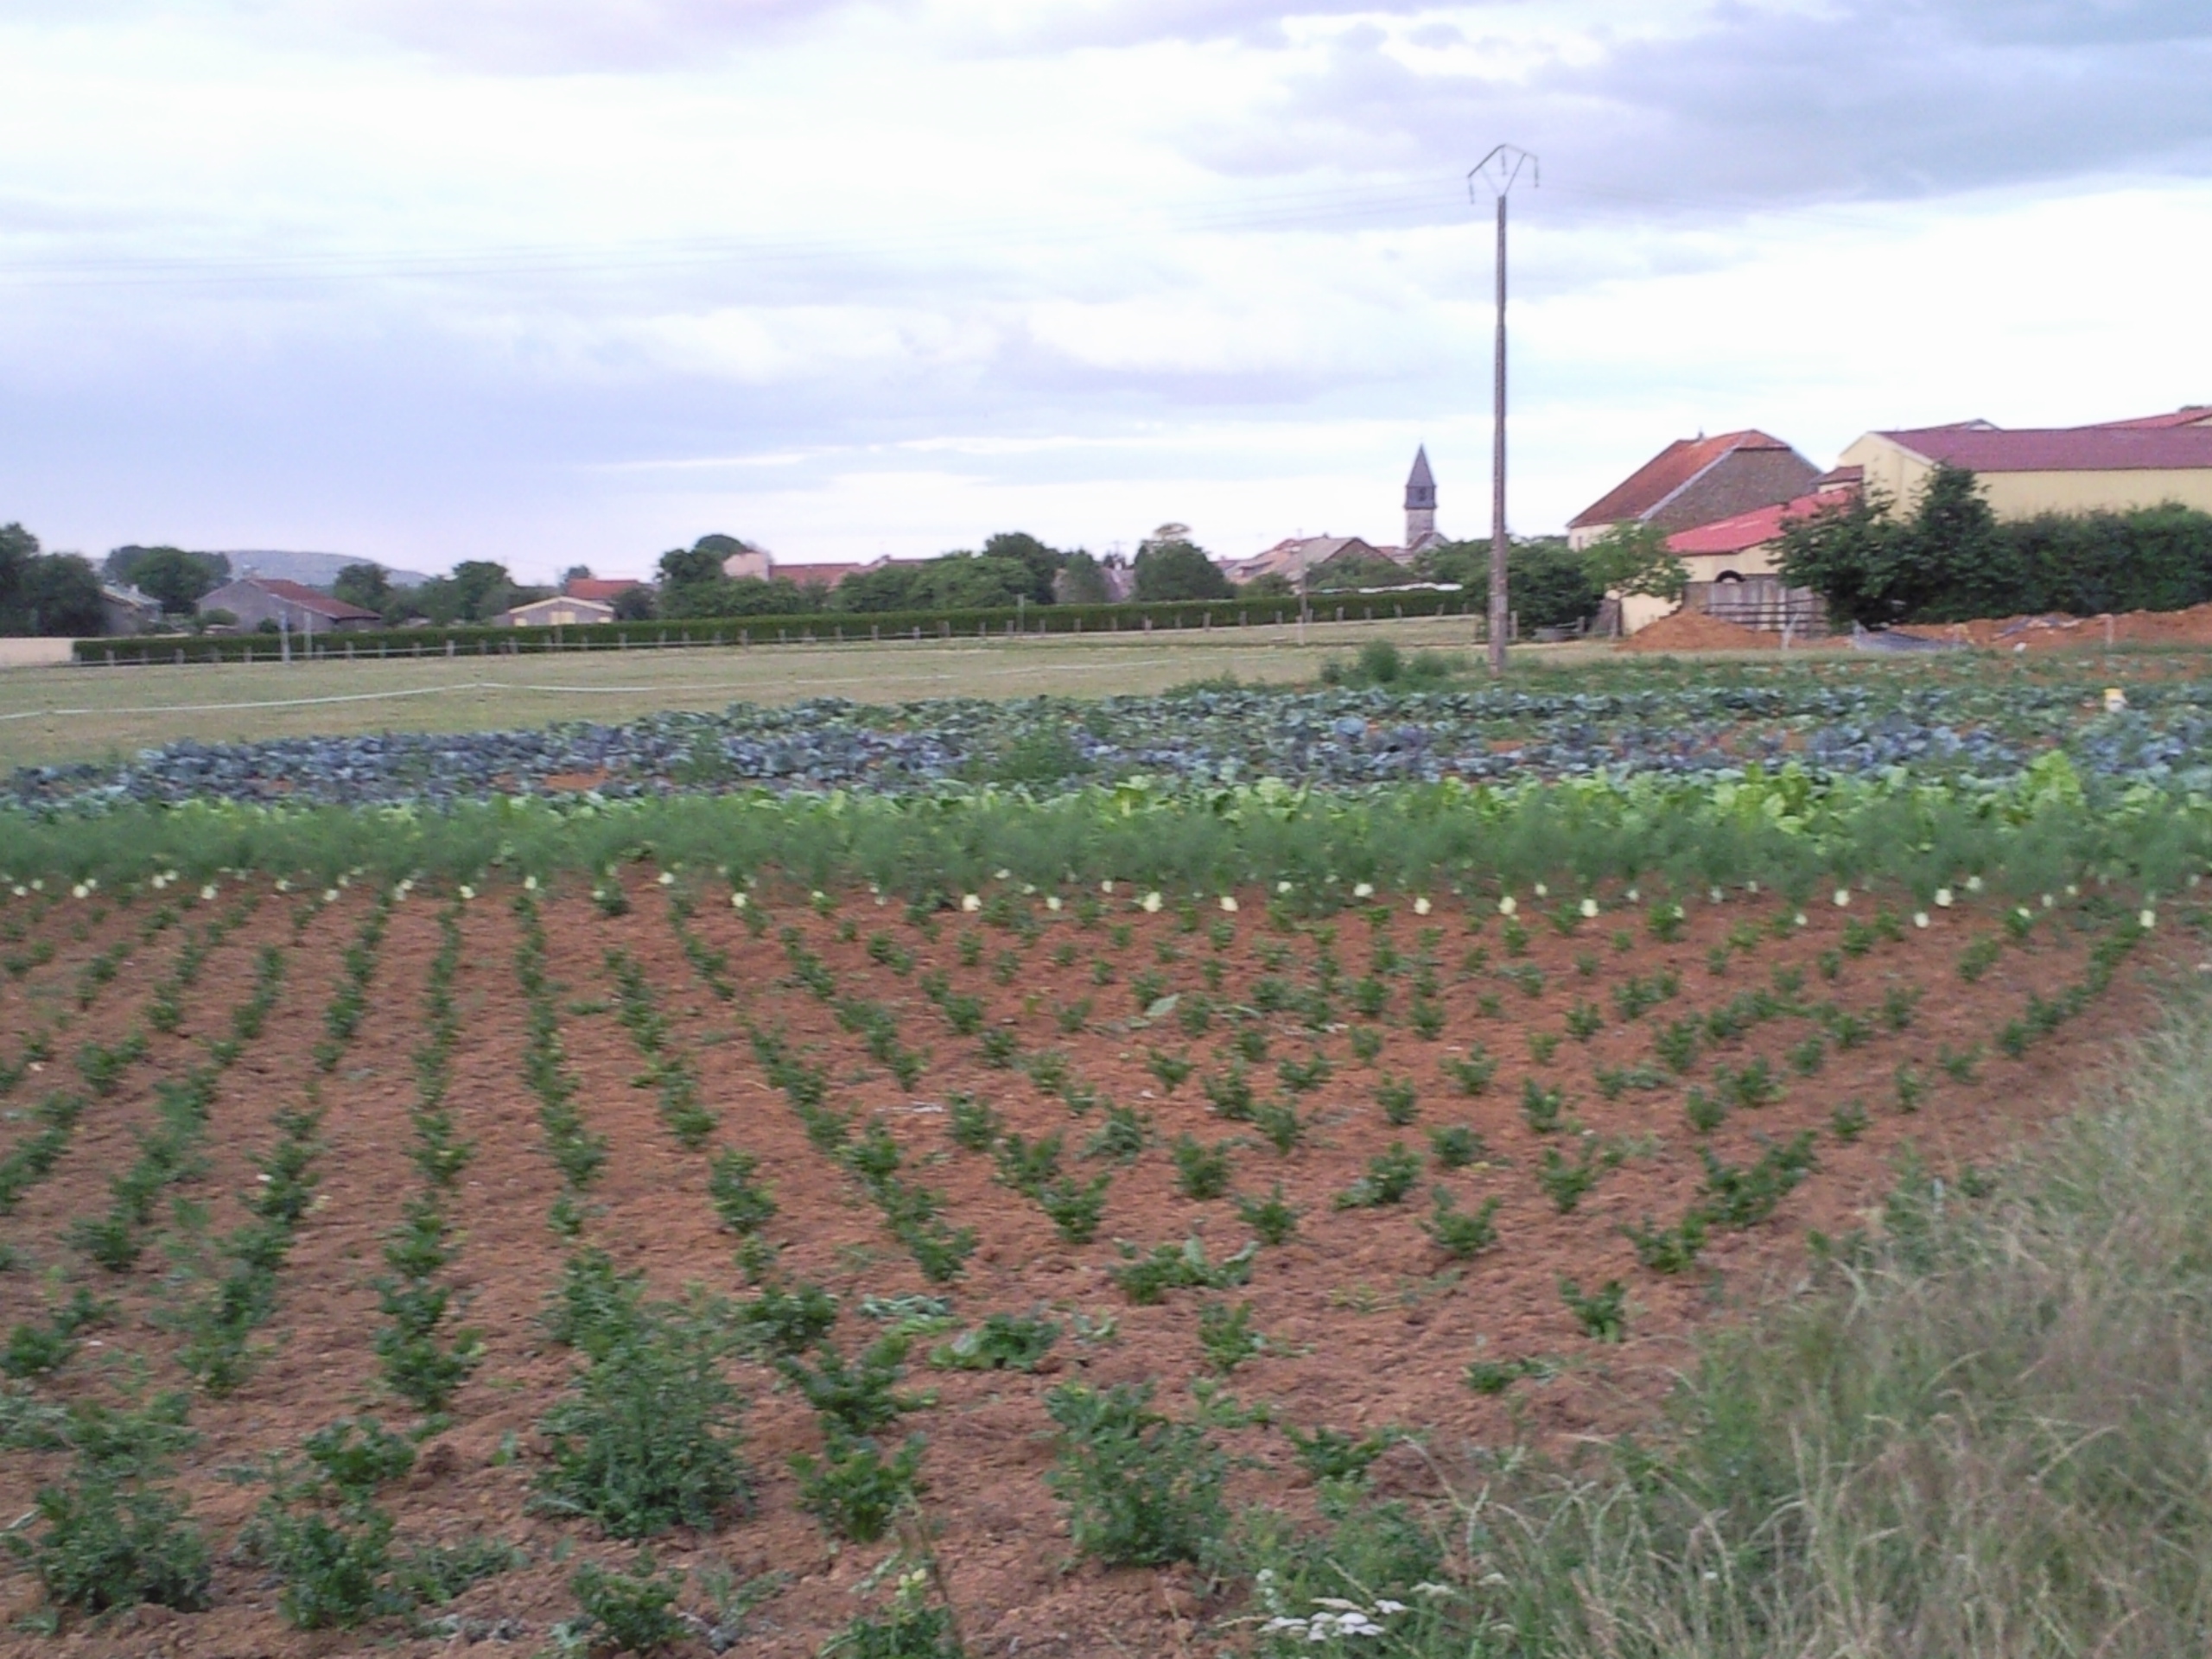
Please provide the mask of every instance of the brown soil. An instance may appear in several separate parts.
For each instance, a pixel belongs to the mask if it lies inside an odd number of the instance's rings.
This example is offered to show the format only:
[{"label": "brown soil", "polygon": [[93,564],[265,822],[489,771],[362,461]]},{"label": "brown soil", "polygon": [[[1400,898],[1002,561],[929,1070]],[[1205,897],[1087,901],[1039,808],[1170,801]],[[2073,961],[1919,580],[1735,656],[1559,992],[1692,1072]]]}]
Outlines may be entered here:
[{"label": "brown soil", "polygon": [[2004,650],[2096,649],[2110,645],[2212,645],[2212,603],[2177,612],[2137,612],[2081,619],[2057,613],[1980,620],[1958,624],[1913,626],[1899,630],[1928,638],[1960,640],[1984,648]]},{"label": "brown soil", "polygon": [[1780,634],[1751,628],[1698,612],[1681,610],[1660,619],[1620,642],[1618,649],[1643,652],[1770,650],[1780,648]]},{"label": "brown soil", "polygon": [[[1156,1380],[1161,1404],[1182,1412],[1203,1370],[1197,1293],[1133,1307],[1109,1280],[1118,1238],[1145,1247],[1198,1236],[1217,1258],[1247,1238],[1230,1204],[1179,1197],[1166,1145],[1180,1134],[1235,1144],[1235,1191],[1262,1195],[1278,1181],[1304,1217],[1243,1290],[1268,1351],[1236,1370],[1230,1386],[1301,1427],[1416,1427],[1446,1463],[1469,1444],[1605,1433],[1648,1418],[1699,1323],[1751,1303],[1802,1272],[1805,1230],[1872,1226],[1908,1141],[1939,1171],[1999,1161],[2067,1105],[2088,1060],[2152,1013],[2151,969],[2192,960],[2140,951],[2101,1002],[2018,1061],[1987,1053],[1973,1083],[1948,1079],[1937,1055],[1982,1047],[2027,1001],[2076,981],[2096,932],[2088,907],[2063,906],[1972,986],[1955,971],[1961,948],[1999,927],[1992,908],[1961,905],[1853,957],[1840,949],[1876,907],[1866,894],[1774,938],[1768,899],[1696,905],[1680,943],[1656,943],[1628,906],[1561,936],[1529,904],[1527,957],[1510,960],[1495,914],[1336,918],[1334,1023],[1317,1034],[1289,1012],[1260,1018],[1271,1047],[1250,1076],[1262,1101],[1277,1090],[1277,1062],[1325,1054],[1334,1071],[1301,1102],[1313,1128],[1288,1157],[1211,1111],[1200,1079],[1228,1067],[1235,1025],[1224,1013],[1200,1035],[1141,1017],[1134,982],[1152,972],[1188,1004],[1218,961],[1223,1007],[1313,984],[1318,937],[1271,928],[1255,895],[1190,931],[1116,895],[1098,927],[1043,912],[1033,945],[970,914],[938,918],[933,939],[859,893],[826,917],[787,902],[757,938],[727,906],[703,901],[690,925],[728,958],[736,1000],[719,1001],[685,959],[662,891],[641,880],[620,918],[567,893],[543,906],[578,1102],[612,1149],[585,1234],[663,1294],[747,1294],[707,1198],[708,1150],[684,1152],[660,1121],[603,962],[618,947],[641,966],[721,1122],[714,1142],[753,1152],[775,1193],[785,1272],[830,1287],[845,1306],[835,1338],[850,1353],[875,1333],[860,1299],[932,1293],[849,1174],[812,1147],[754,1058],[744,1027],[775,1027],[830,1071],[835,1103],[884,1117],[919,1179],[981,1243],[952,1298],[961,1323],[1039,1307],[1116,1324],[1112,1341],[1061,1339],[1042,1375],[914,1371],[937,1401],[906,1421],[928,1436],[926,1503],[974,1651],[1100,1655],[1177,1651],[1185,1621],[1232,1611],[1194,1602],[1188,1575],[1072,1563],[1058,1507],[1041,1480],[1053,1456],[1042,1395],[1058,1382]],[[322,1190],[285,1268],[262,1369],[231,1397],[200,1400],[179,1484],[219,1547],[215,1607],[191,1618],[148,1611],[72,1637],[73,1652],[187,1656],[448,1651],[395,1625],[338,1637],[289,1631],[265,1573],[228,1550],[259,1492],[222,1478],[346,1413],[407,1414],[377,1383],[375,1278],[382,1241],[416,1186],[406,1110],[436,902],[420,893],[397,907],[377,970],[371,1016],[319,1096],[326,1110]],[[543,1451],[533,1427],[576,1366],[538,1324],[564,1254],[545,1220],[558,1186],[522,1076],[524,1033],[508,906],[488,896],[467,907],[454,1105],[478,1148],[454,1211],[466,1242],[454,1269],[487,1357],[414,1476],[388,1498],[405,1537],[450,1541],[480,1529],[522,1543],[533,1565],[474,1587],[446,1611],[534,1652],[575,1606],[565,1580],[582,1556],[627,1562],[631,1550],[525,1506]],[[180,1037],[161,1040],[119,1096],[94,1104],[63,1164],[0,1227],[22,1265],[0,1278],[0,1324],[35,1317],[78,1282],[123,1300],[124,1315],[41,1390],[55,1399],[106,1395],[117,1350],[143,1357],[157,1386],[185,1385],[165,1313],[182,1294],[160,1249],[118,1281],[62,1243],[69,1218],[100,1209],[159,1077],[181,1071],[245,989],[259,944],[285,941],[291,960],[280,1012],[228,1075],[208,1134],[209,1175],[183,1190],[228,1227],[276,1108],[304,1097],[322,1009],[367,900],[354,893],[316,916],[296,942],[276,897],[202,976]],[[856,1592],[890,1546],[835,1546],[798,1506],[788,1458],[821,1446],[812,1415],[762,1367],[743,1363],[758,1509],[714,1533],[660,1540],[663,1564],[789,1577],[747,1624],[744,1651],[797,1658],[870,1603]],[[1669,1278],[1640,1268],[1622,1224],[1676,1218],[1699,1197],[1701,1140],[1731,1164],[1806,1128],[1818,1132],[1819,1168],[1764,1225],[1715,1236],[1697,1273]],[[970,1090],[1027,1137],[1064,1132],[1069,1169],[1115,1174],[1100,1238],[1076,1247],[945,1135],[944,1101]],[[1149,1116],[1154,1142],[1127,1168],[1083,1159],[1102,1113],[1083,1116],[953,1033],[920,988],[933,969],[1016,1032],[1023,1055],[1059,1050],[1077,1080]],[[1713,1047],[1681,1078],[1657,1063],[1656,1028],[1773,980],[1802,971],[1803,1004],[1835,1003],[1867,1020],[1872,1034],[1802,1077],[1784,1057],[1821,1027],[1793,1014]],[[885,1003],[931,1065],[906,1091],[791,975],[776,930],[796,925],[847,995]],[[1411,1201],[1379,1211],[1332,1207],[1378,1152],[1455,1122],[1479,1131],[1490,1155],[1464,1172],[1426,1170]],[[1433,1042],[1409,1028],[1409,971],[1376,1022],[1351,1008],[1377,938],[1433,961],[1445,1029]],[[1758,1057],[1784,1082],[1783,1097],[1698,1137],[1683,1117],[1684,1090]],[[1470,1205],[1498,1196],[1499,1246],[1465,1265],[1446,1261],[1416,1225],[1435,1181]],[[1547,1149],[1573,1147],[1580,1126],[1625,1154],[1572,1214],[1559,1214],[1535,1179]],[[1281,1438],[1256,1429],[1230,1437],[1255,1464],[1236,1478],[1237,1500],[1301,1505],[1303,1480]],[[1560,1299],[1560,1275],[1630,1286],[1628,1339],[1609,1346],[1584,1337]],[[1484,1399],[1462,1381],[1476,1357],[1553,1359],[1557,1376]],[[62,1459],[17,1454],[0,1471],[0,1510],[16,1516]],[[1520,1111],[1524,1077],[1564,1090],[1569,1133],[1540,1136]],[[1616,988],[1670,971],[1680,994],[1629,1025],[1613,1009]],[[1465,1097],[1442,1066],[1480,1043],[1500,1064],[1486,1093]],[[1386,1074],[1415,1084],[1419,1121],[1391,1128],[1374,1094]],[[1662,1084],[1602,1097],[1599,1071],[1640,1065]],[[17,1569],[0,1599],[0,1618],[35,1606],[36,1587]],[[1877,1016],[1894,989],[1923,993],[1901,1033]],[[1856,1100],[1871,1120],[1855,1143],[1836,1138],[1831,1115]],[[1173,1091],[1147,1065],[1154,1050],[1196,1063]],[[1897,1109],[1900,1065],[1929,1085],[1915,1115]],[[1586,1044],[1561,1033],[1579,1004],[1605,1011]],[[914,958],[904,975],[867,955],[874,933]],[[0,1003],[0,1053],[10,1051],[25,1002]],[[1384,1033],[1372,1068],[1353,1057],[1353,1029]],[[1497,974],[1526,962],[1545,976],[1536,996]],[[1089,1001],[1084,1029],[1064,1035],[1055,1014]],[[1531,1034],[1563,1034],[1548,1064],[1532,1058]],[[1217,951],[1203,929],[1224,920],[1234,936]],[[1383,1478],[1417,1491],[1412,1459]],[[158,976],[166,945],[130,970]],[[1707,953],[1738,939],[1716,976]]]}]

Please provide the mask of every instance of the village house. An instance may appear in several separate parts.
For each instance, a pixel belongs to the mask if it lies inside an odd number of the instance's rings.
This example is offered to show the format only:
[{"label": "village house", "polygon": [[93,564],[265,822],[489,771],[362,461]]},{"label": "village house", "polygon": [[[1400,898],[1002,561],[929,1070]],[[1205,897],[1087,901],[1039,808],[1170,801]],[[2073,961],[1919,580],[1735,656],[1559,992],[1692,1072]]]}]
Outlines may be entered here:
[{"label": "village house", "polygon": [[1812,489],[1821,470],[1781,440],[1753,429],[1675,442],[1567,523],[1569,545],[1582,550],[1619,524],[1649,524],[1670,533],[1794,500]]},{"label": "village house", "polygon": [[1396,546],[1372,543],[1359,537],[1291,537],[1248,558],[1219,561],[1221,569],[1233,583],[1243,585],[1267,575],[1281,575],[1296,587],[1330,563],[1384,561],[1404,567],[1441,540],[1436,528],[1437,487],[1424,446],[1419,447],[1404,488],[1405,532],[1403,543]]},{"label": "village house", "polygon": [[1908,509],[1937,465],[1973,471],[1993,513],[2000,519],[2013,520],[2049,513],[2120,512],[2171,502],[2212,512],[2212,408],[2195,406],[2162,415],[2078,428],[2004,429],[1980,419],[1932,428],[1867,432],[1842,451],[1841,463],[1859,468],[1866,487]]},{"label": "village house", "polygon": [[592,599],[577,597],[564,594],[520,605],[501,613],[493,619],[496,625],[519,627],[575,626],[607,623],[615,620],[614,608],[611,603]]},{"label": "village house", "polygon": [[563,583],[562,594],[573,600],[586,601],[612,606],[623,594],[646,585],[637,578],[613,578],[573,577]]},{"label": "village house", "polygon": [[378,613],[346,602],[295,581],[247,575],[226,583],[202,595],[196,607],[201,615],[219,609],[233,614],[240,629],[254,631],[266,621],[294,632],[310,634],[380,626],[383,620]]}]

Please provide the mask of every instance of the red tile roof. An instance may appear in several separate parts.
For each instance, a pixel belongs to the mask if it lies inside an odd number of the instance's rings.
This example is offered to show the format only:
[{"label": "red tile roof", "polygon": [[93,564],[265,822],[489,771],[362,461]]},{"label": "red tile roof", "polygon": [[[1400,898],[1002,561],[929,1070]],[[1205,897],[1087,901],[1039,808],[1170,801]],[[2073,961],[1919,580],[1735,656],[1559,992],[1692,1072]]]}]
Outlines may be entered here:
[{"label": "red tile roof", "polygon": [[1846,487],[1817,491],[1786,503],[1764,506],[1676,533],[1667,539],[1668,550],[1680,556],[1736,554],[1777,541],[1788,522],[1832,507],[1846,505],[1856,496],[1855,489]]},{"label": "red tile roof", "polygon": [[582,578],[570,579],[564,586],[565,597],[604,603],[612,601],[624,593],[643,585],[638,578]]},{"label": "red tile roof", "polygon": [[849,575],[865,570],[874,569],[892,563],[913,563],[917,561],[893,561],[880,559],[863,562],[776,565],[775,575],[788,579],[799,586],[833,588]]},{"label": "red tile roof", "polygon": [[333,620],[380,620],[379,613],[336,599],[333,596],[290,580],[255,576],[243,579],[273,596]]},{"label": "red tile roof", "polygon": [[1570,529],[1609,524],[1644,517],[1716,463],[1738,449],[1789,450],[1789,444],[1753,429],[1697,439],[1675,441],[1623,482],[1568,522]]},{"label": "red tile roof", "polygon": [[2212,405],[2196,404],[2162,414],[2099,423],[2099,427],[2105,429],[2152,429],[2178,427],[2212,426]]},{"label": "red tile roof", "polygon": [[2191,470],[2212,468],[2212,426],[2108,426],[2004,430],[1951,427],[1886,432],[1880,435],[1926,459],[1980,473],[2134,470]]}]

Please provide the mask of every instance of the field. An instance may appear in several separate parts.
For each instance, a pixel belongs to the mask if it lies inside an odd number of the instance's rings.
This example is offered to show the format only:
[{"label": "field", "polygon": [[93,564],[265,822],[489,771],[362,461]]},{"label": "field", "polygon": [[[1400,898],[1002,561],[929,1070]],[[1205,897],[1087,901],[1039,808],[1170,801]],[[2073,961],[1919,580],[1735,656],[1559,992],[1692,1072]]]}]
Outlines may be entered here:
[{"label": "field", "polygon": [[[2195,1279],[2212,1179],[2192,1058],[2156,1109],[2066,1128],[2067,1166],[2023,1158],[2126,1038],[2199,999],[2212,803],[2195,657],[2153,652],[2087,659],[1523,665],[1502,688],[1377,656],[1305,690],[1211,683],[1166,696],[803,702],[505,734],[270,738],[19,775],[0,818],[0,1488],[21,1643],[117,1655],[665,1649],[945,1659],[957,1652],[1755,1656],[1842,1651],[1870,1596],[1893,1633],[1854,1651],[1926,1654],[2168,1650],[2207,1606],[2176,1549],[2139,1574],[2147,1535],[2212,1539],[2190,1481]],[[1959,1610],[2018,1606],[2048,1635],[2024,1647]]]},{"label": "field", "polygon": [[[1053,1389],[1149,1382],[1166,1413],[1212,1421],[1235,1499],[1309,1512],[1331,1446],[1382,1491],[1422,1491],[1479,1446],[1629,1426],[1662,1395],[1694,1322],[1802,1268],[1807,1228],[1839,1240],[1869,1225],[1905,1159],[1959,1186],[2060,1106],[2068,1066],[2143,1011],[2148,938],[2134,912],[2093,892],[2020,912],[1962,890],[1916,918],[1864,893],[1805,906],[1739,891],[1676,906],[1628,895],[1414,905],[1406,894],[1304,916],[1256,890],[1170,906],[1128,889],[1027,896],[1002,883],[974,909],[906,910],[868,894],[754,891],[738,910],[726,885],[636,865],[616,884],[504,882],[469,899],[359,885],[284,893],[256,880],[105,895],[30,892],[9,903],[6,1009],[16,1096],[3,1294],[10,1363],[57,1403],[186,1386],[197,1441],[175,1457],[175,1489],[219,1541],[268,1514],[270,1487],[230,1478],[351,1413],[433,1431],[423,1453],[374,1495],[406,1542],[506,1567],[424,1612],[435,1630],[542,1643],[575,1606],[569,1576],[622,1527],[542,1508],[556,1468],[548,1414],[607,1360],[575,1310],[634,1273],[668,1323],[732,1344],[748,1480],[660,1541],[659,1564],[690,1569],[689,1606],[761,1653],[804,1654],[882,1595],[858,1593],[875,1558],[804,1511],[791,1460],[858,1443],[794,1385],[864,1353],[904,1360],[904,1409],[880,1403],[870,1444],[918,1443],[920,1500],[975,1651],[1167,1651],[1212,1611],[1196,1586],[1077,1562],[1052,1490]],[[467,1361],[432,1421],[395,1389],[395,1230],[428,1196],[450,1253],[422,1276],[454,1298],[427,1343]],[[286,1649],[267,1566],[219,1554],[206,1614],[140,1625],[116,1650],[217,1654]],[[743,1316],[764,1286],[835,1298],[818,1351]],[[10,1459],[9,1512],[69,1466],[60,1450]],[[995,1315],[1026,1338],[942,1368]],[[125,1187],[164,1134],[181,1135],[135,1213]],[[54,1122],[68,1126],[49,1167],[22,1173],[22,1148]],[[283,1246],[260,1256],[238,1242],[283,1216]],[[204,1110],[178,1116],[176,1090],[203,1077]],[[273,1256],[256,1295],[224,1288]]]},{"label": "field", "polygon": [[137,668],[12,668],[0,673],[0,767],[86,760],[177,741],[223,741],[393,730],[454,732],[582,719],[616,721],[664,709],[713,709],[741,699],[773,705],[818,696],[881,702],[926,697],[1148,693],[1183,682],[1231,675],[1257,683],[1312,678],[1321,659],[1370,637],[1389,637],[1409,648],[1466,649],[1467,625],[1455,618],[1314,626],[1302,648],[1294,627],[1099,639],[1057,636],[948,644],[633,651],[505,661],[502,658]]}]

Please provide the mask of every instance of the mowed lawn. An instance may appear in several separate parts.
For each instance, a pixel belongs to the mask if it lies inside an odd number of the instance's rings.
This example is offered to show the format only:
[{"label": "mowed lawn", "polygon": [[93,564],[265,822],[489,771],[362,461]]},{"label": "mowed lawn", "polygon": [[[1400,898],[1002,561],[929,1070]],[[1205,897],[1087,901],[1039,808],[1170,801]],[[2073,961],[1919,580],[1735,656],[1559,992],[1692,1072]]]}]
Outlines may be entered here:
[{"label": "mowed lawn", "polygon": [[[533,727],[575,718],[616,721],[664,709],[716,709],[740,700],[776,704],[823,696],[880,702],[945,696],[1099,696],[1153,693],[1184,683],[1226,676],[1259,683],[1313,679],[1330,655],[1347,653],[1367,638],[1391,638],[1403,648],[1475,652],[1465,618],[1313,626],[1301,646],[1295,626],[1123,635],[1117,639],[1047,637],[908,644],[658,649],[537,656],[118,668],[48,667],[0,671],[0,767],[101,759],[187,739],[217,741],[383,730],[478,730]],[[1545,647],[1548,659],[1603,647]]]}]

